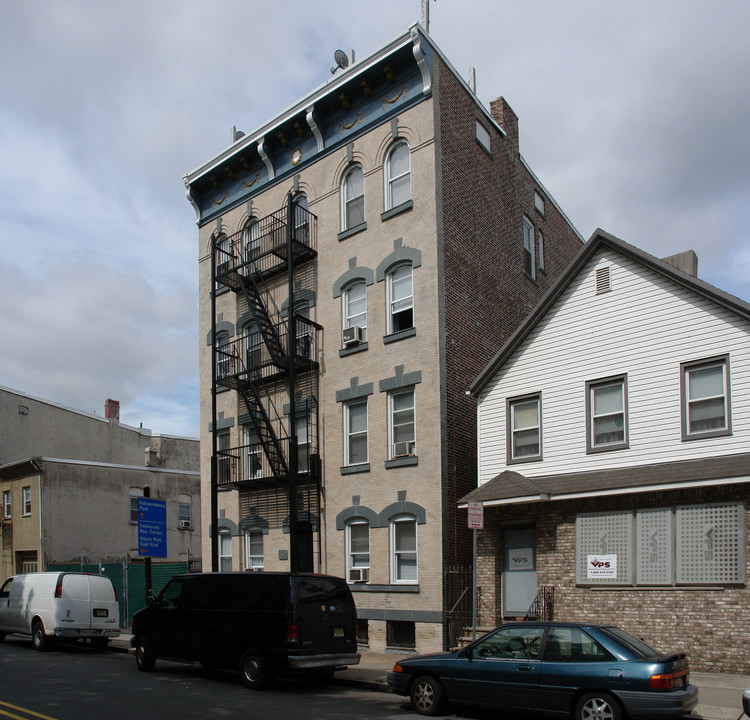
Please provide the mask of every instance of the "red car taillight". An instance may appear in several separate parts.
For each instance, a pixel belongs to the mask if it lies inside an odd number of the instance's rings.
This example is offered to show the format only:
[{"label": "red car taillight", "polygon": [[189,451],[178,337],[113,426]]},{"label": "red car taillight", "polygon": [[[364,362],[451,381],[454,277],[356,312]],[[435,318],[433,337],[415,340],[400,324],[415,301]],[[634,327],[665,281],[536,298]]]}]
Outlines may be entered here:
[{"label": "red car taillight", "polygon": [[291,644],[296,644],[299,639],[298,632],[298,628],[296,624],[287,624],[287,642]]},{"label": "red car taillight", "polygon": [[62,597],[62,575],[58,577],[55,589],[54,598],[58,598]]},{"label": "red car taillight", "polygon": [[658,690],[674,690],[682,687],[687,684],[688,678],[688,670],[677,671],[679,672],[659,674],[650,677],[650,688]]}]

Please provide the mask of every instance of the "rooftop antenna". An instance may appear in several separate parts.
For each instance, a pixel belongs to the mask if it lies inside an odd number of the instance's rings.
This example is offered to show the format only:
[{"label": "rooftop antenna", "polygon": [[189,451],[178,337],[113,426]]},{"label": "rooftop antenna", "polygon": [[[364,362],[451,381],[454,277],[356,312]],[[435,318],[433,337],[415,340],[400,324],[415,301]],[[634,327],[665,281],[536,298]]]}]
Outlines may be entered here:
[{"label": "rooftop antenna", "polygon": [[349,64],[349,60],[347,54],[343,50],[337,49],[334,54],[334,62],[337,64],[331,68],[331,74],[335,74],[338,69],[343,69],[347,68]]}]

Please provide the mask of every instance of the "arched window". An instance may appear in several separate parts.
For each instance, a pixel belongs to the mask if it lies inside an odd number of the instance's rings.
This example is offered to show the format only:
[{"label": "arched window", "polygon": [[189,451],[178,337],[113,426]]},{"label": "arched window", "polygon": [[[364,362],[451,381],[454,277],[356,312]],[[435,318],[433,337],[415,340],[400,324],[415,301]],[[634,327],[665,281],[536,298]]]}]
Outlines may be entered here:
[{"label": "arched window", "polygon": [[391,582],[395,584],[416,584],[418,580],[417,524],[415,516],[402,515],[392,518],[390,525],[391,557]]},{"label": "arched window", "polygon": [[364,173],[360,166],[354,165],[348,171],[344,177],[342,184],[342,230],[347,231],[365,223],[365,201],[364,194],[365,190]]},{"label": "arched window", "polygon": [[386,200],[384,209],[389,210],[405,203],[411,199],[410,164],[410,154],[408,144],[404,141],[398,141],[391,149],[386,158],[385,165],[385,194]]},{"label": "arched window", "polygon": [[260,224],[257,219],[252,219],[243,227],[243,245],[245,257],[245,262],[249,262],[257,258],[260,253]]},{"label": "arched window", "polygon": [[342,329],[357,327],[362,330],[357,341],[366,341],[367,313],[366,286],[365,281],[357,281],[346,288],[342,295]]},{"label": "arched window", "polygon": [[232,571],[232,535],[227,531],[220,531],[219,536],[219,567],[220,571]]},{"label": "arched window", "polygon": [[225,287],[217,279],[227,274],[230,267],[231,255],[231,245],[227,236],[222,234],[215,240],[215,271],[217,280],[216,285],[217,290]]},{"label": "arched window", "polygon": [[369,582],[370,560],[370,530],[368,522],[361,518],[356,518],[347,523],[346,530],[347,576],[348,582]]},{"label": "arched window", "polygon": [[308,198],[304,193],[299,193],[293,197],[292,201],[294,208],[294,216],[293,237],[295,241],[309,246],[309,236],[310,238],[309,225]]},{"label": "arched window", "polygon": [[230,344],[229,334],[225,332],[217,333],[216,340],[216,371],[217,379],[221,379],[230,375],[231,369],[231,354],[229,350],[229,342]]},{"label": "arched window", "polygon": [[263,536],[262,531],[254,530],[249,530],[245,532],[245,550],[246,554],[245,563],[246,570],[261,571],[264,569],[264,559]]},{"label": "arched window", "polygon": [[413,311],[414,305],[412,269],[411,265],[400,265],[388,274],[388,333],[395,333],[412,328],[414,324]]}]

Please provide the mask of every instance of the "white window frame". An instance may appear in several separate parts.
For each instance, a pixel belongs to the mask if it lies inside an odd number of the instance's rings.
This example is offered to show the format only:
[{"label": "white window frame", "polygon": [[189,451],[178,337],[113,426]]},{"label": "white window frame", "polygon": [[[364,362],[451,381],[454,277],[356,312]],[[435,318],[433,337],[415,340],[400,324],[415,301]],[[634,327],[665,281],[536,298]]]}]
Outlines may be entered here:
[{"label": "white window frame", "polygon": [[178,526],[182,528],[188,528],[192,526],[192,499],[189,495],[181,494],[178,497]]},{"label": "white window frame", "polygon": [[[413,585],[418,584],[419,578],[418,565],[419,561],[418,554],[418,531],[416,518],[412,516],[398,516],[391,519],[390,526],[391,568],[391,584],[404,584]],[[409,525],[413,527],[414,545],[413,549],[405,550],[397,549],[399,530]],[[403,569],[401,565],[402,558],[406,560],[407,556],[413,556],[414,564],[414,577],[404,577]]]},{"label": "white window frame", "polygon": [[[388,273],[387,290],[388,314],[388,325],[387,329],[389,334],[405,331],[415,327],[414,308],[414,293],[413,268],[411,264],[403,264],[394,268]],[[402,327],[396,321],[397,317],[408,311],[411,311],[411,324],[407,327]],[[398,288],[401,282],[406,289],[406,279],[408,275],[408,292],[397,299],[394,287]]]},{"label": "white window frame", "polygon": [[[586,407],[587,429],[586,447],[587,453],[592,453],[629,448],[628,394],[627,377],[623,375],[599,380],[586,382]],[[596,397],[597,391],[610,389],[614,387],[620,387],[620,409],[616,411],[597,413],[596,408]],[[597,442],[597,435],[596,426],[598,420],[617,420],[618,416],[622,425],[622,439],[609,442]]]},{"label": "white window frame", "polygon": [[[731,393],[729,355],[725,355],[704,360],[682,363],[680,367],[681,399],[681,417],[682,441],[718,437],[732,434],[731,408]],[[692,426],[691,410],[698,405],[718,401],[723,404],[723,426],[711,428],[704,430],[695,430]],[[703,372],[720,367],[722,373],[721,382],[722,391],[718,394],[706,395],[691,398],[692,386],[691,380],[693,373]]]},{"label": "white window frame", "polygon": [[489,153],[491,153],[491,137],[489,131],[484,126],[484,125],[477,120],[475,123],[475,137],[478,143]]},{"label": "white window frame", "polygon": [[232,547],[232,536],[230,532],[225,530],[219,531],[219,571],[231,571],[232,569],[233,554]]},{"label": "white window frame", "polygon": [[[354,519],[346,524],[346,542],[347,572],[346,577],[349,582],[353,582],[351,575],[351,570],[367,570],[369,576],[371,560],[371,549],[370,526],[366,520],[362,519]],[[355,527],[359,530],[366,528],[366,551],[358,550],[353,549],[352,532]]]},{"label": "white window frame", "polygon": [[251,530],[246,530],[244,534],[245,544],[245,570],[260,571],[264,570],[264,538],[262,530],[256,529]]},{"label": "white window frame", "polygon": [[11,490],[3,490],[3,518],[12,518],[12,497]]},{"label": "white window frame", "polygon": [[263,454],[261,444],[256,432],[252,426],[245,426],[243,432],[244,436],[243,441],[244,446],[243,459],[244,466],[243,471],[244,478],[249,480],[253,479],[257,479],[263,476]]},{"label": "white window frame", "polygon": [[[344,422],[344,466],[348,466],[363,465],[369,463],[369,405],[367,397],[353,399],[343,403]],[[364,406],[366,426],[364,430],[351,431],[351,409],[356,406]],[[365,459],[357,462],[352,462],[351,453],[351,443],[354,438],[358,439],[364,436],[365,440]]]},{"label": "white window frame", "polygon": [[250,323],[243,328],[242,334],[244,355],[244,365],[249,378],[256,376],[260,373],[260,367],[262,363],[262,358],[263,338],[259,327],[254,323]]},{"label": "white window frame", "polygon": [[[391,148],[386,158],[384,175],[385,179],[385,211],[390,210],[400,206],[411,200],[411,164],[410,149],[408,143],[402,139],[398,139]],[[393,156],[403,148],[406,152],[407,169],[399,174],[394,174],[393,167]],[[408,181],[408,190],[405,198],[399,202],[394,202],[394,187],[400,187],[404,180]]]},{"label": "white window frame", "polygon": [[22,488],[22,516],[30,516],[32,511],[31,489],[30,485]]},{"label": "white window frame", "polygon": [[[347,329],[353,327],[360,327],[363,332],[363,339],[366,339],[367,317],[367,299],[366,284],[364,280],[355,282],[348,286],[342,294],[342,313],[343,323],[342,328]],[[353,313],[352,305],[361,301],[363,308]],[[361,297],[351,298],[354,291],[361,292]]]},{"label": "white window frame", "polygon": [[[226,454],[217,456],[217,482],[220,484],[228,484],[232,482],[231,464],[232,460],[231,456]],[[228,451],[230,448],[230,434],[228,430],[222,430],[217,433],[217,451]]]},{"label": "white window frame", "polygon": [[[345,174],[342,180],[341,187],[341,226],[343,232],[350,230],[364,224],[366,216],[365,199],[365,178],[363,169],[360,165],[356,164],[350,167]],[[362,189],[358,195],[353,188],[350,180],[355,174],[361,175]],[[361,202],[362,219],[358,222],[353,222],[350,211],[358,206]]]},{"label": "white window frame", "polygon": [[216,337],[216,375],[218,380],[230,376],[231,366],[231,355],[228,349],[230,342],[230,338],[228,332],[219,332]]},{"label": "white window frame", "polygon": [[524,261],[524,271],[533,281],[535,278],[535,259],[534,242],[535,232],[534,225],[528,217],[524,215],[523,220],[523,239]]},{"label": "white window frame", "polygon": [[309,427],[310,415],[305,412],[301,412],[295,415],[295,434],[297,438],[298,472],[309,472],[309,461],[310,439]]},{"label": "white window frame", "polygon": [[[543,457],[542,434],[542,416],[541,393],[534,394],[508,399],[506,416],[507,430],[507,463],[518,463],[534,461],[540,461]],[[528,435],[536,432],[538,451],[527,455],[517,454],[516,440],[519,435],[524,434]],[[517,411],[524,405],[534,404],[536,408],[536,423],[518,427]]]},{"label": "white window frame", "polygon": [[544,253],[544,235],[541,229],[538,233],[538,255],[539,269],[543,271],[545,270]]},{"label": "white window frame", "polygon": [[[388,460],[396,458],[395,447],[396,443],[405,442],[410,443],[412,451],[408,455],[416,455],[416,394],[414,386],[388,392]],[[404,396],[411,395],[411,406],[396,410],[395,405],[396,398]],[[411,422],[401,422],[397,415],[405,413],[411,410]],[[404,429],[411,426],[411,433],[403,433]]]},{"label": "white window frame", "polygon": [[251,218],[246,224],[243,229],[243,248],[245,255],[245,262],[250,262],[257,258],[260,253],[260,224],[257,218]]},{"label": "white window frame", "polygon": [[138,523],[138,498],[144,496],[142,488],[131,487],[129,491],[130,501],[130,523]]},{"label": "white window frame", "polygon": [[294,208],[294,239],[299,242],[305,245],[309,245],[310,239],[308,197],[303,193],[299,193],[293,197],[292,203]]}]

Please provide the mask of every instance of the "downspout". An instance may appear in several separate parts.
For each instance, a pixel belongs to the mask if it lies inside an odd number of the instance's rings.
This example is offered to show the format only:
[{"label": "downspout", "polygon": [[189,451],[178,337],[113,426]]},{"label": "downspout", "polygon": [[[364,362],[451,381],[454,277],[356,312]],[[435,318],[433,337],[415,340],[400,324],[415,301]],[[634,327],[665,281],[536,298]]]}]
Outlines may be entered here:
[{"label": "downspout", "polygon": [[31,461],[32,466],[37,470],[38,476],[38,495],[39,499],[38,503],[39,509],[38,515],[39,521],[39,563],[38,570],[42,571],[46,570],[43,539],[43,526],[42,521],[43,517],[42,506],[42,469],[34,457]]}]

